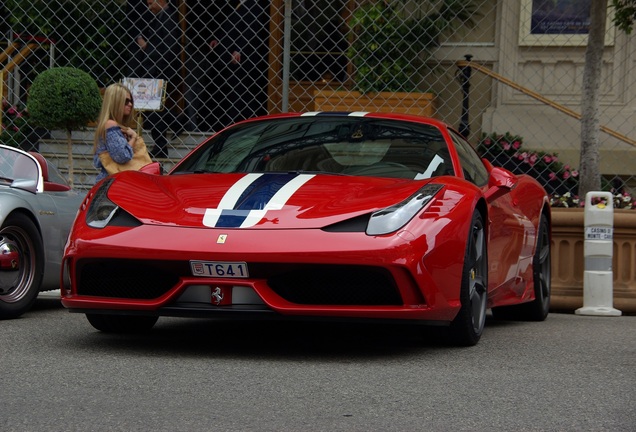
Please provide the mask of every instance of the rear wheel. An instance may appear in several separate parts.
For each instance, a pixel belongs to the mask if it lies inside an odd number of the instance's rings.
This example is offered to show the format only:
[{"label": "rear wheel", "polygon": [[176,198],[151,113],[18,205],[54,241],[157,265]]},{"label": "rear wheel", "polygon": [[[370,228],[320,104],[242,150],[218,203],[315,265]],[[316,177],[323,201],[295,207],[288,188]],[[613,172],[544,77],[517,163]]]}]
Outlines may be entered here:
[{"label": "rear wheel", "polygon": [[86,316],[91,325],[96,329],[106,333],[139,333],[150,330],[158,320],[158,317],[154,316],[113,315],[103,314],[86,314]]},{"label": "rear wheel", "polygon": [[540,219],[536,249],[533,258],[533,269],[534,289],[535,299],[530,302],[518,305],[493,308],[493,317],[497,319],[513,320],[541,321],[545,320],[549,313],[551,289],[551,252],[550,229],[547,217],[543,214]]},{"label": "rear wheel", "polygon": [[466,248],[460,293],[461,308],[456,317],[451,324],[449,330],[450,341],[455,345],[464,346],[471,346],[477,344],[484,330],[487,308],[487,253],[485,229],[482,216],[477,210],[473,216]]},{"label": "rear wheel", "polygon": [[0,319],[16,318],[29,310],[35,301],[39,292],[44,270],[44,250],[40,234],[34,223],[26,215],[15,213],[7,217],[0,231]]}]

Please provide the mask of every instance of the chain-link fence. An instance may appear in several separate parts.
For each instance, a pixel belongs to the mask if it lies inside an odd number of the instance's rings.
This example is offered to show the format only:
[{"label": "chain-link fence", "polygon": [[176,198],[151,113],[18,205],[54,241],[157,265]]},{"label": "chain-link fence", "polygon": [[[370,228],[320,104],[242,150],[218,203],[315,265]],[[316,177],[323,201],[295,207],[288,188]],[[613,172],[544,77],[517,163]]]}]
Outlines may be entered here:
[{"label": "chain-link fence", "polygon": [[[238,120],[263,114],[286,111],[349,110],[413,112],[436,117],[456,127],[485,155],[514,170],[536,175],[553,194],[576,193],[581,136],[579,118],[582,95],[582,82],[591,0],[370,0],[251,0],[209,1],[169,0],[167,12],[153,9],[164,0],[8,1],[0,4],[3,81],[3,143],[36,148],[50,158],[57,132],[29,127],[28,120],[18,115],[28,101],[28,87],[38,73],[53,66],[73,66],[90,73],[102,88],[125,77],[166,78],[169,84],[165,107],[158,119],[145,112],[143,126],[150,149],[166,146],[154,154],[168,164],[175,161],[206,136]],[[632,193],[636,188],[634,129],[634,89],[636,49],[633,39],[612,26],[610,9],[603,60],[600,104],[601,120],[601,170],[606,188]],[[73,133],[78,143],[73,152],[90,162],[91,131]],[[89,163],[80,168],[75,185],[90,185],[96,173]],[[152,58],[141,49],[139,37],[159,47]]]}]

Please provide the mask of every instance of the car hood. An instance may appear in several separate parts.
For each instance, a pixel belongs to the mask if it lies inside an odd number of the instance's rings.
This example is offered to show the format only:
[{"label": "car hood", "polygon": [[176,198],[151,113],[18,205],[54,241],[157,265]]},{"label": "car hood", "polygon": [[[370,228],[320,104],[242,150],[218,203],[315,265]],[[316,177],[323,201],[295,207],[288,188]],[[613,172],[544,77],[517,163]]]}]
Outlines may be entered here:
[{"label": "car hood", "polygon": [[429,181],[317,174],[275,173],[192,174],[161,176],[153,176],[135,172],[125,172],[117,175],[108,192],[108,196],[111,200],[145,224],[160,224],[193,227],[269,229],[290,229],[319,228],[393,205],[409,197]]}]

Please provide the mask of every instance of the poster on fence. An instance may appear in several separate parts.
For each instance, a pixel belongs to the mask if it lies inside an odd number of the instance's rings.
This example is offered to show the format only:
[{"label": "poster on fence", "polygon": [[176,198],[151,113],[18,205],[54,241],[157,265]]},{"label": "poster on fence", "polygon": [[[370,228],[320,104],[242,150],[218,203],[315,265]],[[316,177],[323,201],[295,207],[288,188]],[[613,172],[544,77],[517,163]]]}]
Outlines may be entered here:
[{"label": "poster on fence", "polygon": [[166,80],[162,79],[144,78],[123,78],[121,83],[130,89],[133,97],[135,110],[140,111],[158,111],[162,110],[166,94]]}]

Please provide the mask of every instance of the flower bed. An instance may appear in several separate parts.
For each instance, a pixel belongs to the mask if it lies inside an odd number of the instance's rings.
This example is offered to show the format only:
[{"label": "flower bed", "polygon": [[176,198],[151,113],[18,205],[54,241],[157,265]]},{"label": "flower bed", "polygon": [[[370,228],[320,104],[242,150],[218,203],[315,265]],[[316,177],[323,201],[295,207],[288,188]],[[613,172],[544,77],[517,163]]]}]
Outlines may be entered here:
[{"label": "flower bed", "polygon": [[25,108],[12,105],[3,99],[2,102],[2,120],[0,132],[0,143],[15,147],[20,147],[32,131],[28,123],[28,113]]},{"label": "flower bed", "polygon": [[[489,160],[496,166],[501,166],[516,174],[527,174],[538,180],[544,187],[550,196],[551,207],[579,208],[584,206],[584,200],[577,197],[579,172],[571,166],[560,161],[557,153],[551,153],[526,149],[523,146],[523,138],[506,132],[505,134],[492,133],[488,134],[484,133],[476,149],[481,156]],[[614,209],[636,209],[636,203],[631,195],[619,184],[614,185],[604,179],[604,190],[610,190],[614,195]]]},{"label": "flower bed", "polygon": [[560,196],[568,193],[574,196],[578,189],[578,171],[567,164],[562,163],[559,159],[557,153],[551,153],[540,151],[530,150],[523,148],[523,138],[509,133],[502,134],[492,133],[483,135],[478,145],[477,150],[481,156],[491,161],[494,165],[503,167],[516,174],[527,174],[537,179],[550,195],[556,194]]}]

